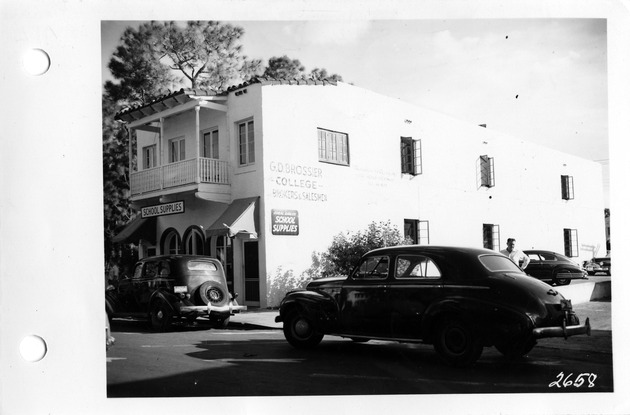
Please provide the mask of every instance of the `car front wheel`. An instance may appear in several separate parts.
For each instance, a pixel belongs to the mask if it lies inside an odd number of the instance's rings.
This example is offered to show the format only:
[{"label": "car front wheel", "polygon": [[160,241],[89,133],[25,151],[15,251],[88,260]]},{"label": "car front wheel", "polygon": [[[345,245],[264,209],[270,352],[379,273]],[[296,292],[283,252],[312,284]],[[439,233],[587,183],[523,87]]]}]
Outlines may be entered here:
[{"label": "car front wheel", "polygon": [[313,348],[319,344],[323,338],[323,334],[317,332],[313,326],[310,320],[297,311],[293,311],[286,318],[283,325],[283,329],[286,340],[293,346],[299,349]]},{"label": "car front wheel", "polygon": [[470,366],[478,360],[483,350],[483,345],[481,339],[476,336],[469,325],[457,319],[445,319],[437,328],[434,348],[441,357],[448,365],[460,367],[465,367]]}]

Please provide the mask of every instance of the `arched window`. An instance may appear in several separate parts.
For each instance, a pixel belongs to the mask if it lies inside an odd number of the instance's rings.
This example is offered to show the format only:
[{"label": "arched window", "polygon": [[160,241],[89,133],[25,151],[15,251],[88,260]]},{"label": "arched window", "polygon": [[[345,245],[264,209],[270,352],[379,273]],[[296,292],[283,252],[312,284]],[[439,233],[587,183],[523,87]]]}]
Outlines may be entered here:
[{"label": "arched window", "polygon": [[181,241],[180,237],[178,233],[175,229],[171,228],[165,231],[161,239],[161,250],[162,254],[177,254],[182,253]]},{"label": "arched window", "polygon": [[193,255],[204,255],[204,234],[202,228],[198,226],[190,226],[186,231],[183,238],[184,244],[185,253]]}]

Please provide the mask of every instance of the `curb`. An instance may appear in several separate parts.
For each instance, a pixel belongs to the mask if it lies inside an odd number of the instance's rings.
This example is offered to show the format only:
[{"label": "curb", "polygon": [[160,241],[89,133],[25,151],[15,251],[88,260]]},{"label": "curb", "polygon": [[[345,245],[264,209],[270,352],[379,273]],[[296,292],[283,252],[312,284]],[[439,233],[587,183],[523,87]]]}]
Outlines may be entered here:
[{"label": "curb", "polygon": [[576,304],[594,301],[610,301],[611,295],[611,281],[603,281],[599,282],[586,282],[578,284],[572,284],[560,287],[556,287],[556,290],[562,294],[566,298],[571,300],[572,304]]}]

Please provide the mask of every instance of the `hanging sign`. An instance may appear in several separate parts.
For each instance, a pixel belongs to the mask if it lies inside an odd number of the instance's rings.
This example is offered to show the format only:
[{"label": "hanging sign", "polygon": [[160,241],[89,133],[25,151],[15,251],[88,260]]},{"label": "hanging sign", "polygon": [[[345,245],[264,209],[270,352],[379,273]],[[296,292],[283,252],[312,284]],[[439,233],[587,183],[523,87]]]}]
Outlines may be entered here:
[{"label": "hanging sign", "polygon": [[178,201],[169,203],[145,207],[141,208],[141,217],[143,218],[175,214],[184,213],[184,201]]},{"label": "hanging sign", "polygon": [[272,209],[272,220],[271,222],[273,235],[291,235],[295,236],[299,235],[299,218],[297,210],[284,210]]}]

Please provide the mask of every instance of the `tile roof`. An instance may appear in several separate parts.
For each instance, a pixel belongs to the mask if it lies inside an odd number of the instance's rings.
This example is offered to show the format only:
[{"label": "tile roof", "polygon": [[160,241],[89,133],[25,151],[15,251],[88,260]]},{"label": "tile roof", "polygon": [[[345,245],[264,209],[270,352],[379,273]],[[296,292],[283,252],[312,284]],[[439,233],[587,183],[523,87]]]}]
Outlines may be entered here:
[{"label": "tile roof", "polygon": [[158,97],[148,103],[125,108],[116,114],[115,119],[128,122],[180,105],[199,97],[225,97],[230,93],[246,87],[253,84],[270,85],[320,85],[324,86],[328,85],[337,86],[337,81],[328,79],[320,80],[316,80],[304,77],[291,79],[279,79],[259,76],[261,77],[255,77],[243,83],[229,87],[224,91],[215,91],[204,89],[188,89],[184,88]]}]

